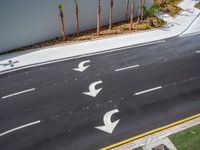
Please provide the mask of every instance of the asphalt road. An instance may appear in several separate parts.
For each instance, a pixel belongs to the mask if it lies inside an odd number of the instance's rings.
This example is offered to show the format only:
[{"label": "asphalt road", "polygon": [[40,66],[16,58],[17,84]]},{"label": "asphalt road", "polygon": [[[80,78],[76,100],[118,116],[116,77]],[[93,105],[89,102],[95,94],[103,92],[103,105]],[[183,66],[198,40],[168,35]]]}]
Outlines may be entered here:
[{"label": "asphalt road", "polygon": [[[0,150],[95,150],[155,128],[162,126],[195,114],[200,113],[200,53],[197,52],[200,50],[200,35],[185,37],[177,37],[169,39],[162,43],[145,46],[104,54],[35,67],[6,74],[0,76]],[[94,127],[103,126],[105,121],[109,128],[111,123],[116,122],[112,133],[105,132]],[[89,86],[98,81],[103,81],[94,87],[93,92],[98,95],[94,97],[82,93],[89,91]],[[72,69],[78,67],[79,63],[89,60],[84,66],[89,66],[82,73]],[[104,114],[113,110],[117,111],[116,112],[104,118]],[[95,93],[100,87],[99,93]]]}]

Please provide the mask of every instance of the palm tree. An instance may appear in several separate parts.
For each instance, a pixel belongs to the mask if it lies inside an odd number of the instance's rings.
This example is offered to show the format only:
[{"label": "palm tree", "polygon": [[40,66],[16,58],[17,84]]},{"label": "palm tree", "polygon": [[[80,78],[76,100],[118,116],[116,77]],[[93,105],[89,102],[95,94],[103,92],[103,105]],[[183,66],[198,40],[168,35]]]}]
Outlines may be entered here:
[{"label": "palm tree", "polygon": [[145,5],[144,10],[144,12],[145,16],[148,20],[150,24],[150,26],[154,26],[154,25],[153,21],[151,17],[154,17],[155,13],[157,13],[160,9],[160,7],[159,6],[154,4],[155,5],[153,5],[149,8],[148,9]]},{"label": "palm tree", "polygon": [[65,35],[64,22],[64,16],[62,10],[63,7],[61,3],[59,3],[57,7],[58,7],[60,17],[61,27],[61,33],[63,37],[63,41],[67,40],[66,39]]},{"label": "palm tree", "polygon": [[109,24],[109,30],[112,30],[112,19],[113,5],[113,0],[110,0],[110,11]]},{"label": "palm tree", "polygon": [[101,19],[100,21],[101,17],[100,14],[101,16],[101,4],[100,6],[101,1],[99,0],[98,1],[97,14],[97,34],[98,38],[100,35],[100,25]]},{"label": "palm tree", "polygon": [[79,12],[77,0],[74,0],[75,8],[76,22],[76,31],[78,37],[79,35]]},{"label": "palm tree", "polygon": [[139,0],[139,3],[138,12],[139,10],[137,22],[140,23],[142,20],[143,22],[144,14],[144,10],[145,4],[144,6],[145,0]]},{"label": "palm tree", "polygon": [[129,4],[129,0],[126,0],[125,13],[125,21],[128,22],[128,12]]},{"label": "palm tree", "polygon": [[145,4],[145,0],[142,0],[141,5],[142,3],[141,8],[141,21],[143,21],[144,17],[144,10]]},{"label": "palm tree", "polygon": [[132,30],[133,21],[134,13],[134,0],[131,0],[131,13],[130,26],[130,30]]}]

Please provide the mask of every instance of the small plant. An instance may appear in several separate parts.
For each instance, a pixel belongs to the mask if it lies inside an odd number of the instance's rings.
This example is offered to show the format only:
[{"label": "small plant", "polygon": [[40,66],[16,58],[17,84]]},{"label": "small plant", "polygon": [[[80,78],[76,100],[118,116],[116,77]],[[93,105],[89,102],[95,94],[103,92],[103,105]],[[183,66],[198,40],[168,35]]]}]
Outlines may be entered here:
[{"label": "small plant", "polygon": [[200,9],[200,0],[195,6],[196,8]]},{"label": "small plant", "polygon": [[145,17],[154,17],[154,14],[157,13],[160,9],[161,8],[157,5],[152,5],[149,9],[146,7],[144,7]]},{"label": "small plant", "polygon": [[159,6],[157,5],[152,5],[149,9],[146,7],[144,7],[145,17],[148,18],[150,26],[154,26],[154,25],[153,21],[151,17],[154,17],[154,14],[160,10]]},{"label": "small plant", "polygon": [[157,18],[157,22],[160,24],[164,24],[166,22],[164,20]]},{"label": "small plant", "polygon": [[124,32],[127,28],[126,25],[122,25],[121,28]]},{"label": "small plant", "polygon": [[175,0],[170,0],[171,3],[175,3],[177,1]]},{"label": "small plant", "polygon": [[144,29],[144,30],[148,30],[151,29],[151,26],[147,25],[146,26]]}]

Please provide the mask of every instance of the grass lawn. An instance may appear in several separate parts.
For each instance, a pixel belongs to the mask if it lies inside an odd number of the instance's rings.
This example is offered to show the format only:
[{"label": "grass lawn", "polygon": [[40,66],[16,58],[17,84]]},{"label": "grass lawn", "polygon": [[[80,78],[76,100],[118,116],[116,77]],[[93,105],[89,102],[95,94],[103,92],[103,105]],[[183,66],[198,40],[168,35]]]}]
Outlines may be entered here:
[{"label": "grass lawn", "polygon": [[200,0],[195,6],[196,8],[200,9]]},{"label": "grass lawn", "polygon": [[131,150],[143,150],[143,148],[141,147],[139,147],[137,148]]},{"label": "grass lawn", "polygon": [[200,125],[199,125],[192,127],[183,131],[177,133],[170,136],[169,137],[169,138],[175,146],[177,149],[178,150],[200,150]]},{"label": "grass lawn", "polygon": [[[137,22],[137,18],[134,19],[133,24],[133,29],[131,32],[129,29],[129,22],[122,21],[117,23],[113,24],[113,29],[111,30],[108,29],[108,25],[101,27],[101,30],[100,37],[97,37],[96,30],[97,29],[92,29],[85,31],[80,32],[80,36],[78,36],[75,34],[67,35],[67,41],[66,39],[65,43],[73,43],[82,41],[86,40],[90,40],[98,38],[105,37],[109,35],[115,35],[133,32],[146,30],[156,28],[163,26],[166,22],[156,17],[151,17],[144,19],[139,25]],[[62,44],[63,42],[61,37],[57,37],[57,38],[42,42],[16,49],[14,49],[4,53],[0,53],[0,55],[1,55],[14,52],[21,51],[29,49],[34,49],[39,48],[56,45],[58,44]]]},{"label": "grass lawn", "polygon": [[164,6],[161,4],[161,0],[154,0],[155,4],[159,6],[160,6],[161,10],[166,13],[173,17],[179,13],[182,9],[178,7],[177,8],[177,4],[182,0],[166,0],[166,2]]}]

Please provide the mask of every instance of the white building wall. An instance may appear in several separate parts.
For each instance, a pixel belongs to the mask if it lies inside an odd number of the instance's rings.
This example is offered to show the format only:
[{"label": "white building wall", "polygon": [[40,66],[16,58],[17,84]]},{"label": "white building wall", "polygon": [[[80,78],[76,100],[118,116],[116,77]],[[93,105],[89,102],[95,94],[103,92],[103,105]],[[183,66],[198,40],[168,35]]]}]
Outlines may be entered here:
[{"label": "white building wall", "polygon": [[[1,0],[0,3],[0,52],[32,44],[40,42],[57,37],[60,37],[60,20],[57,8],[57,5],[60,1],[63,5],[63,11],[65,19],[65,26],[66,34],[75,33],[75,26],[74,5],[73,0]],[[85,30],[91,28],[95,28],[96,24],[97,0],[78,0],[79,9],[80,25],[80,30]],[[125,0],[114,0],[113,15],[113,22],[117,22],[123,20],[125,16],[124,12],[125,8]],[[109,0],[101,0],[101,5],[102,13],[101,24],[104,25],[108,24],[109,18]],[[139,0],[135,0],[135,15],[137,15],[138,1]],[[151,6],[153,0],[146,0],[146,4],[148,7]]]}]

